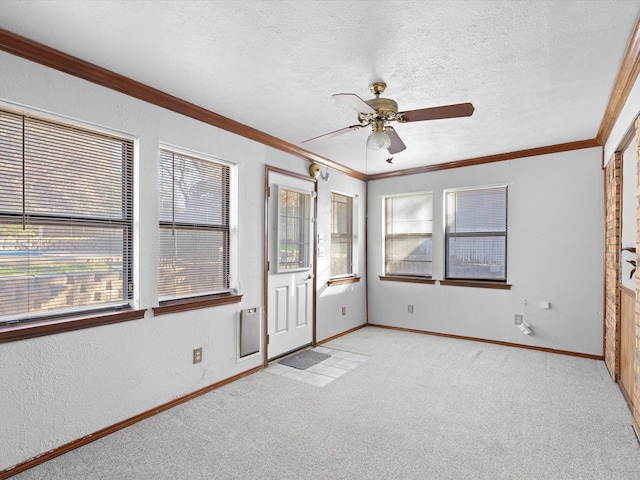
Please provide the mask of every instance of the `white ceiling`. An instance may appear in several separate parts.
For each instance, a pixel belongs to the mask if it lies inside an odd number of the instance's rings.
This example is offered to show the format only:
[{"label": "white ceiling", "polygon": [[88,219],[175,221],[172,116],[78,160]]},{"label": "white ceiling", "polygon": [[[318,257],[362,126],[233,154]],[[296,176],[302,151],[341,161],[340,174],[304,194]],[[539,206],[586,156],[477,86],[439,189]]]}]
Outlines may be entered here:
[{"label": "white ceiling", "polygon": [[367,86],[375,80],[389,84],[384,96],[397,100],[400,111],[472,101],[476,110],[472,117],[393,125],[409,148],[395,156],[392,166],[385,162],[386,152],[365,150],[366,129],[348,133],[305,148],[351,168],[370,174],[586,139],[595,138],[640,8],[638,0],[523,0],[515,1],[303,0],[59,1],[1,0],[0,27],[35,40],[144,83],[297,145],[309,138],[357,123],[356,113],[333,100],[332,93],[354,93],[365,99],[372,98]]}]

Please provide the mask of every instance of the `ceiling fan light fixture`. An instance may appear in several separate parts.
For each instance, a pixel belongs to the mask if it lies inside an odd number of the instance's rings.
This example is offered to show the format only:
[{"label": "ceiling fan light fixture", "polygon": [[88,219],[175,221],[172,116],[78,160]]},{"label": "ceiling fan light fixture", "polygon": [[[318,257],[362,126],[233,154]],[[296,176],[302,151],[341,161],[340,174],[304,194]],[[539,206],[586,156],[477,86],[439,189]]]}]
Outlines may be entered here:
[{"label": "ceiling fan light fixture", "polygon": [[372,150],[377,150],[384,149],[390,147],[391,141],[389,137],[386,133],[382,132],[374,132],[368,137],[366,147]]},{"label": "ceiling fan light fixture", "polygon": [[387,148],[391,145],[391,140],[388,134],[384,132],[384,122],[378,120],[374,122],[373,126],[373,130],[372,134],[368,137],[366,145],[367,148],[373,150],[378,150]]}]

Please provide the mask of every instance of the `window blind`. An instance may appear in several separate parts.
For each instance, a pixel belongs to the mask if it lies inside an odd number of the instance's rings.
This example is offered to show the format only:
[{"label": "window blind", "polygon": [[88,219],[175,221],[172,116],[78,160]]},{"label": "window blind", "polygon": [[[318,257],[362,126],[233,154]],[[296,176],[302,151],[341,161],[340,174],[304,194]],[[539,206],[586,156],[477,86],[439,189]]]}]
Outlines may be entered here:
[{"label": "window blind", "polygon": [[495,280],[506,281],[507,202],[507,186],[451,191],[446,191],[446,229],[445,233],[446,251],[446,278]]},{"label": "window blind", "polygon": [[389,197],[385,198],[385,275],[432,276],[432,194],[418,194],[406,196]]},{"label": "window blind", "polygon": [[0,110],[0,176],[3,180],[0,196],[0,303],[2,307],[0,322],[22,321],[41,317],[123,305],[132,298],[132,259],[133,144],[130,140],[51,121]]},{"label": "window blind", "polygon": [[212,161],[161,149],[159,155],[159,219],[160,223],[159,244],[160,249],[159,270],[159,297],[160,301],[221,293],[229,290],[230,233],[229,208],[229,166]]}]

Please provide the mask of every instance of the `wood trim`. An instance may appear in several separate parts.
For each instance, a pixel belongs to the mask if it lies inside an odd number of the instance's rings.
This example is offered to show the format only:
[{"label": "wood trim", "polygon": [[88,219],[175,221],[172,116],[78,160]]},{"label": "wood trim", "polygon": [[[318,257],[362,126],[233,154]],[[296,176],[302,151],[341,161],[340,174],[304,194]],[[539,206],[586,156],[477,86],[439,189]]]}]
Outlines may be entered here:
[{"label": "wood trim", "polygon": [[[636,116],[632,122],[630,127],[626,131],[621,140],[616,151],[622,153],[624,156],[624,153],[630,145],[636,136],[636,131],[635,124],[638,117]],[[623,160],[624,163],[624,157]],[[604,156],[604,151],[603,154]]]},{"label": "wood trim", "polygon": [[510,290],[512,285],[511,284],[495,282],[487,281],[458,280],[439,280],[440,285],[448,286],[471,287],[482,288],[495,289]]},{"label": "wood trim", "polygon": [[217,306],[229,304],[238,303],[242,301],[242,295],[228,293],[228,294],[211,295],[207,296],[175,300],[163,302],[157,307],[153,308],[154,315],[157,316],[165,314],[180,312]]},{"label": "wood trim", "polygon": [[[301,179],[302,180],[313,182],[317,184],[318,183],[318,179],[311,176],[312,175],[293,172],[279,167],[268,165],[266,165],[266,172],[267,174],[271,172],[280,174]],[[267,182],[266,187],[269,186]]]},{"label": "wood trim", "polygon": [[146,419],[207,393],[247,376],[257,372],[264,368],[259,366],[229,378],[200,389],[154,408],[129,418],[56,448],[26,461],[4,470],[0,471],[0,480],[5,480],[10,477],[78,448]]},{"label": "wood trim", "polygon": [[376,180],[400,176],[412,175],[450,169],[484,164],[519,159],[533,156],[537,156],[602,146],[596,139],[583,140],[565,143],[528,149],[505,153],[435,164],[410,169],[400,170],[369,175],[366,180]]},{"label": "wood trim", "polygon": [[619,377],[618,377],[616,382],[624,398],[631,413],[633,414],[634,408],[633,401],[631,397],[625,388],[623,383]]},{"label": "wood trim", "polygon": [[620,291],[626,293],[626,294],[635,298],[635,292],[629,288],[621,284],[619,285]]},{"label": "wood trim", "polygon": [[640,445],[640,425],[638,425],[634,416],[632,424],[632,427],[636,436],[636,439],[639,443]]},{"label": "wood trim", "polygon": [[627,46],[613,89],[603,118],[596,137],[597,141],[603,145],[607,142],[615,123],[619,116],[640,71],[640,16],[637,20]]},{"label": "wood trim", "polygon": [[337,339],[341,337],[359,330],[368,326],[366,323],[350,329],[343,332],[327,338],[318,342],[317,344],[320,345],[331,341]]},{"label": "wood trim", "polygon": [[[318,179],[306,174],[302,174],[269,165],[265,165],[264,188],[264,199],[263,203],[264,213],[263,263],[263,350],[264,354],[263,365],[266,368],[269,364],[268,346],[269,340],[269,334],[268,330],[269,320],[268,316],[269,258],[269,228],[268,224],[269,214],[269,201],[270,173],[276,173],[300,179],[306,181],[313,182],[315,195],[313,199],[314,217],[317,218],[318,186]],[[312,314],[313,322],[312,345],[316,344],[317,323],[316,321],[317,299],[317,264],[314,253],[313,275],[313,310]],[[317,224],[313,224],[314,236],[312,251],[317,252]]]},{"label": "wood trim", "polygon": [[81,315],[69,316],[61,316],[0,327],[0,343],[5,343],[61,333],[107,325],[128,321],[136,320],[144,318],[145,310],[136,310],[128,308],[120,310],[99,311]]},{"label": "wood trim", "polygon": [[368,324],[368,326],[407,332],[463,340],[480,342],[525,349],[572,356],[596,360],[603,360],[603,356],[570,351],[553,349],[545,347],[534,346],[501,341],[481,338],[464,336],[444,333],[398,327],[374,324]]},{"label": "wood trim", "polygon": [[168,94],[132,79],[106,69],[4,29],[0,29],[0,49],[11,54],[74,76],[163,108],[189,117],[260,143],[311,162],[316,162],[333,170],[360,180],[366,180],[366,175],[353,169],[290,143],[181,99]]},{"label": "wood trim", "polygon": [[348,284],[356,283],[360,282],[361,278],[360,276],[349,276],[351,277],[346,277],[334,278],[327,281],[327,286],[334,286]]},{"label": "wood trim", "polygon": [[[602,235],[604,251],[602,257],[602,269],[603,274],[601,278],[602,280],[602,349],[603,355],[606,359],[607,347],[606,343],[607,339],[606,334],[607,329],[606,314],[606,295],[607,291],[606,278],[606,246],[607,224],[606,206],[607,204],[607,178],[604,161],[604,148],[603,150],[603,159],[602,168],[603,172],[602,179],[602,205],[604,206],[604,210],[602,220]],[[607,365],[607,369],[611,375],[612,374],[609,370]],[[614,371],[612,375],[616,375]]]},{"label": "wood trim", "polygon": [[317,281],[318,275],[317,271],[318,233],[318,197],[319,199],[318,190],[318,182],[316,178],[310,177],[315,180],[313,185],[314,189],[313,206],[313,237],[311,257],[313,260],[312,298],[312,345],[315,346],[317,339]]},{"label": "wood trim", "polygon": [[413,283],[430,284],[434,284],[437,282],[434,279],[425,277],[397,276],[383,275],[379,275],[379,280],[384,281],[396,282]]},{"label": "wood trim", "polygon": [[635,349],[636,337],[636,297],[635,292],[625,288],[620,288],[618,318],[619,316],[619,350],[617,353],[619,366],[616,378],[618,384],[633,414],[633,401],[630,393],[634,392],[636,383],[635,364],[636,353]]},{"label": "wood trim", "polygon": [[269,214],[268,210],[269,206],[269,175],[270,171],[275,171],[279,170],[266,164],[265,168],[264,183],[263,218],[264,229],[263,236],[263,322],[263,344],[262,348],[263,354],[263,366],[265,369],[268,365],[268,344],[269,340],[268,329],[268,309],[269,305],[268,290],[269,280],[268,276],[269,272],[269,228],[268,224]]},{"label": "wood trim", "polygon": [[[449,162],[393,172],[385,172],[368,176],[351,168],[223,116],[129,78],[4,29],[0,29],[0,49],[11,54],[74,76],[203,122],[311,162],[315,162],[335,171],[363,181],[415,174],[515,159],[526,157],[599,146],[603,143],[595,139],[572,142],[500,154]],[[636,52],[638,48],[634,40],[633,48],[627,52]],[[632,38],[636,39],[638,32],[637,27]]]}]

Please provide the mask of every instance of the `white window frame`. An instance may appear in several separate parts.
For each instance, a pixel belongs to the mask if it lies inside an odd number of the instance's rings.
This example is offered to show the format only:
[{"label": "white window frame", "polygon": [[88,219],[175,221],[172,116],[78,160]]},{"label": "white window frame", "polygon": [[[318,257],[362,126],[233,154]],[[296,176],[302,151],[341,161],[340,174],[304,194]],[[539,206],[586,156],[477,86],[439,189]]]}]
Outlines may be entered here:
[{"label": "white window frame", "polygon": [[[398,194],[386,195],[382,197],[382,267],[383,276],[412,277],[430,279],[433,277],[433,191],[422,191],[420,192],[410,192]],[[430,218],[424,219],[427,222],[431,222],[431,232],[416,233],[413,235],[423,235],[431,241],[431,259],[427,261],[431,266],[431,273],[391,272],[387,270],[387,242],[389,234],[387,231],[387,200],[392,200],[397,198],[416,197],[421,196],[430,197],[431,205],[431,209]]]},{"label": "white window frame", "polygon": [[[443,193],[443,213],[444,235],[444,276],[445,280],[478,281],[486,282],[507,283],[507,254],[508,232],[508,185],[504,184],[498,184],[496,185],[491,185],[446,189]],[[447,195],[452,193],[476,191],[490,190],[491,189],[504,189],[505,195],[504,228],[504,233],[497,230],[493,231],[482,231],[466,232],[451,234],[448,223],[448,204]],[[504,277],[478,276],[460,276],[450,275],[449,270],[449,237],[455,237],[462,238],[465,237],[504,237]]]},{"label": "white window frame", "polygon": [[347,229],[348,231],[347,235],[350,237],[348,258],[350,258],[350,264],[348,267],[348,272],[344,274],[334,274],[331,272],[332,256],[332,252],[330,252],[330,278],[335,279],[353,277],[357,275],[357,260],[356,235],[357,215],[356,217],[357,195],[349,194],[336,190],[332,190],[330,199],[331,207],[331,221],[330,244],[333,248],[333,220],[334,216],[333,207],[334,203],[333,198],[334,194],[342,196],[350,199],[350,209]]},{"label": "white window frame", "polygon": [[[228,293],[236,293],[238,290],[238,277],[237,273],[238,265],[238,254],[237,250],[238,236],[238,168],[237,164],[213,155],[199,151],[168,143],[161,142],[158,149],[157,156],[159,162],[160,154],[160,150],[166,150],[181,155],[226,166],[229,174],[228,191],[229,204],[228,207],[228,252],[227,256],[228,262],[227,268],[228,274],[228,287],[222,291],[217,291],[213,294]],[[183,296],[160,297],[159,292],[158,293],[160,305],[177,300],[181,300],[191,298],[196,299],[207,294]],[[158,185],[158,203],[160,200],[160,189]],[[158,217],[158,236],[160,232],[160,222]],[[158,249],[158,263],[160,253]]]},{"label": "white window frame", "polygon": [[[123,291],[123,298],[117,301],[100,304],[77,306],[66,309],[59,309],[51,311],[42,311],[24,315],[14,315],[0,320],[0,325],[37,321],[55,317],[56,321],[60,319],[60,325],[64,324],[65,317],[69,315],[69,321],[80,319],[78,324],[91,315],[99,315],[110,310],[124,311],[133,306],[136,302],[138,290],[137,283],[137,235],[136,208],[138,192],[138,144],[137,137],[128,133],[106,127],[90,122],[57,114],[51,112],[4,100],[0,100],[0,109],[12,114],[39,119],[45,122],[56,123],[64,127],[76,128],[91,133],[113,137],[123,141],[130,142],[132,147],[130,183],[127,187],[130,193],[127,229],[129,233],[127,263],[123,268],[123,273],[128,278],[124,280]],[[38,215],[29,215],[32,221]],[[63,326],[59,331],[65,331]]]}]

